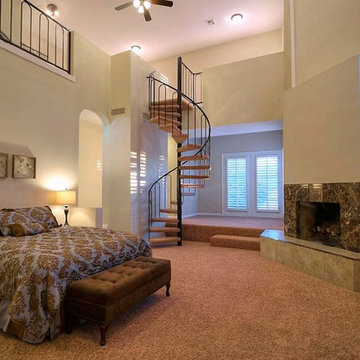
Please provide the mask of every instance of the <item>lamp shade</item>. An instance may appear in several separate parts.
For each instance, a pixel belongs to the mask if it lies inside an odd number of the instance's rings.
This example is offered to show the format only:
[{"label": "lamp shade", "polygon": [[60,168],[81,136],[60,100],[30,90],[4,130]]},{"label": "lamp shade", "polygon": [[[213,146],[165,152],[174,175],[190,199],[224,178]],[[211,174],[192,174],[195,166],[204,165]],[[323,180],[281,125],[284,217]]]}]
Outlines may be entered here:
[{"label": "lamp shade", "polygon": [[70,191],[66,190],[64,191],[58,191],[56,194],[56,204],[59,205],[71,205],[76,204],[76,191]]}]

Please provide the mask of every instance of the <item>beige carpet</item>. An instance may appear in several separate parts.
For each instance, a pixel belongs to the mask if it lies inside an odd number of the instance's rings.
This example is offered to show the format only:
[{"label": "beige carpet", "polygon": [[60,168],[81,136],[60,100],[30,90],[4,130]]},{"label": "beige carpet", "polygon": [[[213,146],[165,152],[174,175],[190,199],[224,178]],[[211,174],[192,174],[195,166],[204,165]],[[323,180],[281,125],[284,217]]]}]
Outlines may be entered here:
[{"label": "beige carpet", "polygon": [[97,328],[89,323],[77,328],[72,335],[63,334],[53,341],[35,346],[29,345],[0,333],[0,359],[28,359],[45,360],[116,359],[122,360],[137,359],[167,360],[178,359],[215,359],[240,359],[360,359],[360,295],[337,287],[260,257],[259,252],[213,247],[203,243],[186,242],[182,248],[171,246],[154,249],[155,256],[172,259],[173,270],[172,297],[166,298],[162,290],[123,316],[110,329],[107,347],[99,348]]}]

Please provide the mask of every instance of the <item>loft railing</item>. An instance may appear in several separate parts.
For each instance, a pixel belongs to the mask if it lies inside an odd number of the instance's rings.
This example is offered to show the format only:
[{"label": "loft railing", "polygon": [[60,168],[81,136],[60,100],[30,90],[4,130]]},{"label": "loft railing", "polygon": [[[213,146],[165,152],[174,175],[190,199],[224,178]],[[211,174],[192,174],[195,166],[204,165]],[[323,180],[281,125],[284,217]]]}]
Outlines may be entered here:
[{"label": "loft railing", "polygon": [[68,73],[72,72],[70,63],[71,57],[71,35],[69,30],[37,7],[26,0],[0,0],[0,39]]},{"label": "loft railing", "polygon": [[183,63],[181,57],[178,63],[179,70],[178,68],[178,73],[181,78],[182,79],[178,79],[178,84],[181,80],[182,93],[199,105],[203,103],[203,73],[201,72],[196,73],[191,70],[187,65]]}]

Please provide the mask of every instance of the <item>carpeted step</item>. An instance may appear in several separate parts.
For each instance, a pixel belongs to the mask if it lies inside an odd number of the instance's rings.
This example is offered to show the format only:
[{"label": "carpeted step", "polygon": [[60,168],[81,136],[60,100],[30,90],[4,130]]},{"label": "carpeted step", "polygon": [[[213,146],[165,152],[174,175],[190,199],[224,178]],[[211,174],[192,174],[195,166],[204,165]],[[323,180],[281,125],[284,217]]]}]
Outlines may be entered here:
[{"label": "carpeted step", "polygon": [[[170,227],[166,226],[167,227],[162,227],[150,228],[150,232],[157,233],[179,233],[180,231],[180,229],[176,227]],[[176,226],[176,224],[174,225]]]},{"label": "carpeted step", "polygon": [[159,244],[163,244],[177,242],[181,241],[181,238],[175,237],[160,237],[158,238],[151,238],[149,239],[151,244],[154,245]]},{"label": "carpeted step", "polygon": [[249,250],[260,251],[260,238],[254,237],[242,236],[220,235],[215,235],[210,238],[210,246],[222,247],[235,248]]}]

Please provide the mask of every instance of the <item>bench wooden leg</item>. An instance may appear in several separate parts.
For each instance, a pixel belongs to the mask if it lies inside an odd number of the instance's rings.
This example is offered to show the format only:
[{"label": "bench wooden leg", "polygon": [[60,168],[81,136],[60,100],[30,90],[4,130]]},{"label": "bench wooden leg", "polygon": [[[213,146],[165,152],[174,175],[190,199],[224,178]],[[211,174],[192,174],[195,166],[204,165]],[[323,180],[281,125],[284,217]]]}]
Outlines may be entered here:
[{"label": "bench wooden leg", "polygon": [[101,337],[100,345],[103,346],[107,345],[106,344],[106,334],[108,330],[108,328],[109,326],[105,324],[103,324],[99,325],[99,326]]},{"label": "bench wooden leg", "polygon": [[74,325],[74,321],[73,316],[69,315],[67,315],[66,320],[66,324],[65,329],[66,327],[66,332],[67,334],[71,334],[73,330]]},{"label": "bench wooden leg", "polygon": [[170,288],[170,284],[167,284],[166,287],[166,296],[168,296],[169,298],[170,294],[170,290],[169,292]]}]

